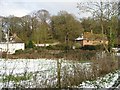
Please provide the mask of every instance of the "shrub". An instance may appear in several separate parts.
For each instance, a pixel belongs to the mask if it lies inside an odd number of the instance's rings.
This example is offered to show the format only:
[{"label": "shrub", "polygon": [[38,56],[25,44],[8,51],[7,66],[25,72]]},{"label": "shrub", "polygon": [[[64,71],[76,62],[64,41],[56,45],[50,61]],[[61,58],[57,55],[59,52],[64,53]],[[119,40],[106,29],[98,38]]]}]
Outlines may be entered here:
[{"label": "shrub", "polygon": [[120,53],[120,50],[118,50],[117,53]]},{"label": "shrub", "polygon": [[80,43],[76,43],[74,44],[75,48],[76,49],[80,49],[81,45]]},{"label": "shrub", "polygon": [[17,50],[16,49],[15,54],[17,54],[23,53],[23,50],[21,49]]},{"label": "shrub", "polygon": [[51,50],[66,50],[71,49],[71,47],[63,43],[64,44],[60,44],[52,46],[51,45],[46,47],[46,49]]},{"label": "shrub", "polygon": [[6,58],[7,54],[7,52],[2,52],[2,58]]},{"label": "shrub", "polygon": [[97,45],[95,46],[96,50],[104,50],[104,46],[102,45]]},{"label": "shrub", "polygon": [[35,51],[31,48],[26,48],[28,49],[25,49],[23,53],[29,53],[30,54],[34,52]]},{"label": "shrub", "polygon": [[57,47],[56,46],[52,46],[50,45],[45,48],[49,50],[53,50]]},{"label": "shrub", "polygon": [[95,57],[95,52],[85,51],[87,52],[82,53],[82,55],[81,55],[84,60],[91,60],[92,57]]},{"label": "shrub", "polygon": [[104,47],[101,45],[94,45],[96,46],[92,45],[86,45],[80,49],[87,50],[104,50]]},{"label": "shrub", "polygon": [[34,43],[30,40],[26,46],[26,48],[34,48],[35,47]]}]

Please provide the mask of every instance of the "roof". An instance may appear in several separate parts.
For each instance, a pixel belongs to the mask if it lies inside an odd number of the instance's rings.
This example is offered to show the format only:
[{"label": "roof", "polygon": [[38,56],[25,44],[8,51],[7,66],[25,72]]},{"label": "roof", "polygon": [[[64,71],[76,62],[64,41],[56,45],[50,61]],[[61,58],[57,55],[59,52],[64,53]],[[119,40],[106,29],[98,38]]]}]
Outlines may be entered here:
[{"label": "roof", "polygon": [[12,42],[20,43],[23,42],[18,36],[14,33],[12,37]]},{"label": "roof", "polygon": [[74,40],[79,41],[84,40],[84,38],[83,37],[79,37]]},{"label": "roof", "polygon": [[82,37],[79,36],[79,37],[74,40],[78,41],[85,40],[85,39],[92,40],[107,40],[107,36],[102,34],[96,34],[89,32],[84,32]]},{"label": "roof", "polygon": [[85,39],[94,40],[107,40],[107,36],[102,34],[96,34],[89,32],[84,32],[83,36]]}]

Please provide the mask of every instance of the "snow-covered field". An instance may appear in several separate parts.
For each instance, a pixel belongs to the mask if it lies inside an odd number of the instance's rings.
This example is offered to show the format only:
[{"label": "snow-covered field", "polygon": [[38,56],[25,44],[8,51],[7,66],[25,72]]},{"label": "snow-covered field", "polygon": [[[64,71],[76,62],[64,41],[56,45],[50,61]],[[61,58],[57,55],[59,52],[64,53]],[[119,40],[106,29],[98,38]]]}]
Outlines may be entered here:
[{"label": "snow-covered field", "polygon": [[[0,86],[1,88],[6,86],[7,87],[14,87],[14,84],[18,84],[22,85],[26,87],[37,88],[35,87],[39,88],[52,87],[56,87],[57,83],[57,62],[56,60],[40,59],[10,59],[6,61],[7,60],[1,59],[0,60]],[[101,87],[108,88],[112,86],[117,78],[118,78],[118,72],[109,74],[102,78],[98,78],[98,80],[96,81],[88,81],[84,82],[78,86],[76,87],[83,88],[89,88],[98,87],[98,84],[100,88]],[[9,82],[3,82],[2,80],[4,76],[14,75],[15,76],[21,76],[25,74],[26,73],[32,73],[32,75],[30,79],[26,80],[21,80],[18,82],[16,82],[13,80],[8,83]],[[64,76],[62,70],[66,68],[67,70],[68,71],[72,73],[73,71],[73,64],[75,64],[76,62],[63,60],[60,60],[61,63],[62,61],[61,68],[61,77],[63,78]],[[81,68],[86,68],[90,70],[90,63],[79,63],[77,62],[77,66]]]},{"label": "snow-covered field", "polygon": [[86,81],[79,85],[81,86],[78,87],[85,88],[111,88],[114,84],[118,78],[118,74],[120,71],[117,71],[113,73],[110,73],[106,75],[103,77],[98,77],[98,79],[96,80],[90,81]]},{"label": "snow-covered field", "polygon": [[[24,83],[28,84],[28,82],[29,81],[29,85],[26,85],[26,87],[48,87],[48,85],[52,86],[56,85],[57,81],[57,62],[56,60],[40,59],[11,59],[7,60],[1,59],[0,62],[0,74],[1,78],[0,82],[2,80],[3,76],[10,76],[8,75],[20,76],[24,75],[26,73],[31,73],[33,74],[31,79],[29,80],[27,81],[24,81]],[[73,63],[74,62],[70,61],[60,60],[61,63],[62,61],[61,68],[66,68],[70,70],[71,71],[72,71],[72,67],[71,67]],[[89,63],[85,63],[83,64],[79,63],[79,65],[83,67],[86,66],[90,66]],[[15,82],[14,81],[10,81],[9,85],[7,86],[12,87]],[[3,84],[6,84],[6,81],[5,83],[1,82],[0,83],[0,87],[3,87]],[[21,81],[22,83],[23,83],[23,81]]]},{"label": "snow-covered field", "polygon": [[3,59],[0,61],[0,71],[1,69],[0,74],[6,73],[8,76],[12,71],[12,74],[20,74],[25,72],[25,71],[29,72],[44,71],[48,71],[49,69],[49,71],[56,67],[56,61],[55,60],[51,60],[39,59],[41,60],[37,59],[18,59],[20,60],[16,59],[8,60],[7,61]]}]

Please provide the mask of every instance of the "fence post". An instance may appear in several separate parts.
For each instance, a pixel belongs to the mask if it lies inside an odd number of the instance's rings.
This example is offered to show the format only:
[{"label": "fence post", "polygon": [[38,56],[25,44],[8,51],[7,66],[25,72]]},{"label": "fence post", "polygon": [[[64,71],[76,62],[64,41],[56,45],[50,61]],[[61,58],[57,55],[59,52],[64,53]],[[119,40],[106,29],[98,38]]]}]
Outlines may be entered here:
[{"label": "fence post", "polygon": [[57,87],[60,88],[61,88],[61,63],[58,58],[57,63]]}]

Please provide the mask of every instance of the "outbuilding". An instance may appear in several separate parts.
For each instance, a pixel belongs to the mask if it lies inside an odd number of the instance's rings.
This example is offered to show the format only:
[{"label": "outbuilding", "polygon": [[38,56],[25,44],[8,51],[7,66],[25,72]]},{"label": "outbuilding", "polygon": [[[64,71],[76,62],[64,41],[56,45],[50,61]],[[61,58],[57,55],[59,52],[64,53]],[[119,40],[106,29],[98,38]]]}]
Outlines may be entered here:
[{"label": "outbuilding", "polygon": [[99,45],[104,44],[108,45],[108,41],[106,36],[104,34],[103,36],[100,34],[96,34],[89,32],[83,32],[85,33],[81,36],[83,37],[79,37],[75,39],[76,43],[80,43],[82,45],[80,46],[91,45]]}]

